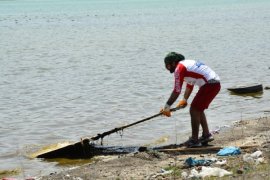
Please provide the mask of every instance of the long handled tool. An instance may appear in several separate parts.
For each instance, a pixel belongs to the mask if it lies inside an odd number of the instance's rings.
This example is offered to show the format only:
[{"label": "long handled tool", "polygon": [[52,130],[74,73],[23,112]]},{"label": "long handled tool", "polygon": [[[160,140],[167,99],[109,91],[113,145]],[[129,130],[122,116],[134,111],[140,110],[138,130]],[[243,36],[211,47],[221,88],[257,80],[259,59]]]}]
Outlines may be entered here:
[{"label": "long handled tool", "polygon": [[[124,126],[112,129],[112,130],[105,132],[101,134],[99,134],[95,136],[90,138],[90,141],[95,141],[101,138],[102,139],[106,136],[116,132],[121,131],[126,128],[130,127],[143,122],[150,120],[163,114],[161,112],[152,116],[138,121]],[[169,111],[173,112],[180,109],[181,108],[173,108]]]},{"label": "long handled tool", "polygon": [[[124,129],[135,125],[152,119],[161,115],[163,114],[161,112],[152,116],[138,121],[121,127],[115,128],[109,131],[107,131],[101,134],[97,134],[96,136],[89,138],[82,139],[81,141],[73,144],[68,145],[58,149],[38,155],[37,158],[44,158],[48,159],[57,158],[67,158],[71,159],[80,158],[89,158],[94,156],[95,155],[99,155],[101,148],[98,148],[93,145],[93,143],[89,143],[100,139],[102,140],[104,137],[116,132],[124,130]],[[173,112],[182,108],[183,107],[179,107],[177,108],[173,108],[169,111]]]}]

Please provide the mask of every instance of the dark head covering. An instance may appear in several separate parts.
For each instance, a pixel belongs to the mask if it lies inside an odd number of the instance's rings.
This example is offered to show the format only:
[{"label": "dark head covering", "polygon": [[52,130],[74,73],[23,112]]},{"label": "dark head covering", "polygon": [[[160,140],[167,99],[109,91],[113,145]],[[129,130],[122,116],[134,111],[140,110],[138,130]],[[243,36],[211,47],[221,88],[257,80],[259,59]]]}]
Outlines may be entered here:
[{"label": "dark head covering", "polygon": [[164,63],[166,64],[170,64],[174,62],[178,62],[184,60],[185,58],[183,55],[175,52],[172,52],[168,53],[164,59]]}]

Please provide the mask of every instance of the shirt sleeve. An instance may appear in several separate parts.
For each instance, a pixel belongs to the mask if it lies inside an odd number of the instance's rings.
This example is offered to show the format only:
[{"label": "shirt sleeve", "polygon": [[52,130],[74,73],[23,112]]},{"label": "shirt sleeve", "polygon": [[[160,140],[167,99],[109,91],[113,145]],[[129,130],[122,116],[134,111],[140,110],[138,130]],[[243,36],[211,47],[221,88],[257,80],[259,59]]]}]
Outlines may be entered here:
[{"label": "shirt sleeve", "polygon": [[175,80],[174,91],[175,93],[179,93],[180,94],[181,92],[184,79],[185,74],[187,70],[185,66],[184,65],[179,63],[177,67],[176,68],[174,75],[175,75]]}]

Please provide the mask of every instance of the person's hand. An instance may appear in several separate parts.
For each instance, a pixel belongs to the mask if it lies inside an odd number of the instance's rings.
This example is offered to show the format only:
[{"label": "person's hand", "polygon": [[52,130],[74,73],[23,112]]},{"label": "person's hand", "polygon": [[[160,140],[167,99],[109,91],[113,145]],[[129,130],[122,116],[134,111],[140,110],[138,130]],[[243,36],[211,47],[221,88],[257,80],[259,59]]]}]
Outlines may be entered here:
[{"label": "person's hand", "polygon": [[187,105],[187,101],[185,99],[181,99],[183,100],[180,100],[176,107],[179,108],[185,108]]},{"label": "person's hand", "polygon": [[169,117],[171,116],[170,107],[170,106],[166,104],[164,107],[164,108],[161,109],[160,112],[161,113],[166,116]]}]

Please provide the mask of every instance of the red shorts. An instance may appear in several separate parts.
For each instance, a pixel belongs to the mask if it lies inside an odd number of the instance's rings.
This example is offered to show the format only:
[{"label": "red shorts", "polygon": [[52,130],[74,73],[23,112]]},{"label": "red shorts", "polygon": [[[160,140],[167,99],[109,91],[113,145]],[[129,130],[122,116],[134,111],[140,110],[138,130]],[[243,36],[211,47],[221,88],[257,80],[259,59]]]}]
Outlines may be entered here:
[{"label": "red shorts", "polygon": [[218,93],[220,91],[221,87],[220,83],[214,83],[212,84],[206,84],[201,87],[194,98],[191,104],[191,107],[193,107],[200,111],[203,111],[208,108],[209,105]]}]

